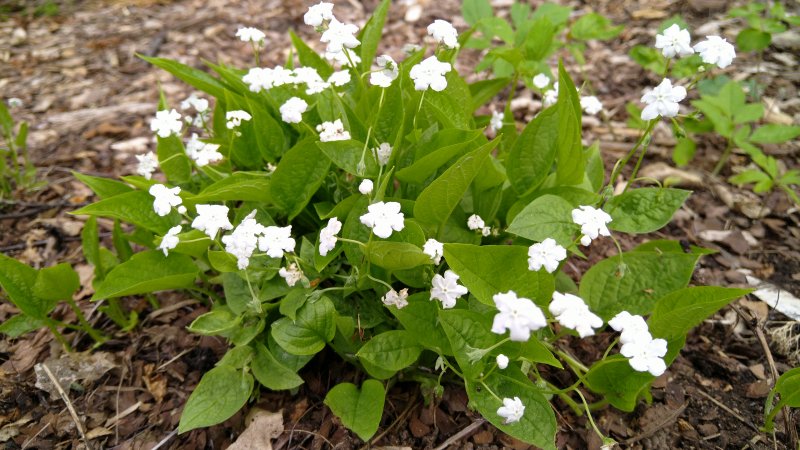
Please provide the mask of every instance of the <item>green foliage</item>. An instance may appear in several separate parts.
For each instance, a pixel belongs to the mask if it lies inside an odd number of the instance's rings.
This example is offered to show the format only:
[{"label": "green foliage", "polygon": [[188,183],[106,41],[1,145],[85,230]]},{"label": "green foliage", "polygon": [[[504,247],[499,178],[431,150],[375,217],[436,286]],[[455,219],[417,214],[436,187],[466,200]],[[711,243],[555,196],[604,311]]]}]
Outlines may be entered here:
[{"label": "green foliage", "polygon": [[[28,125],[26,121],[16,124],[4,100],[0,102],[0,199],[8,198],[15,189],[29,190],[39,187],[43,183],[36,180],[36,169],[29,157],[27,145]],[[22,158],[22,164],[19,163]]]},{"label": "green foliage", "polygon": [[360,389],[351,383],[341,383],[333,387],[325,397],[325,404],[329,406],[334,414],[341,419],[344,425],[354,431],[362,440],[367,441],[377,432],[382,414],[385,398],[384,386],[378,381],[369,379],[364,381]]}]

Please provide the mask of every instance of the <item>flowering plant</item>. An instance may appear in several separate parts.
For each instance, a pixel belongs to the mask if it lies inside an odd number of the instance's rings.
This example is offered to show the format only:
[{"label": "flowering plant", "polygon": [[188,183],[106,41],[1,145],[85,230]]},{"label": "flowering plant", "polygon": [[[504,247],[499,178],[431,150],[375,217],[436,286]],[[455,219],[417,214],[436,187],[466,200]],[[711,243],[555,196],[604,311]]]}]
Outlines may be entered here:
[{"label": "flowering plant", "polygon": [[[327,346],[371,377],[360,386],[342,382],[327,393],[326,404],[355,434],[368,441],[379,428],[385,395],[384,379],[426,379],[440,396],[443,380],[463,382],[473,408],[506,433],[543,448],[555,448],[555,396],[582,415],[588,391],[623,411],[631,411],[681,350],[689,329],[748,290],[688,286],[696,261],[708,251],[670,241],[651,241],[597,262],[576,283],[561,270],[570,258],[581,258],[596,240],[615,240],[614,233],[648,233],[665,226],[690,193],[668,188],[632,188],[613,196],[597,146],[583,147],[581,140],[582,105],[572,80],[560,64],[552,103],[519,131],[510,115],[488,131],[476,124],[498,121],[475,114],[510,81],[491,79],[468,84],[452,66],[470,32],[461,34],[447,22],[437,21],[427,29],[435,47],[414,49],[402,60],[376,55],[390,0],[383,0],[363,29],[337,21],[332,3],[313,4],[303,19],[318,32],[326,50],[320,55],[292,33],[293,56],[283,65],[242,69],[208,64],[216,76],[167,59],[145,58],[213,98],[213,102],[193,96],[182,104],[182,115],[162,98],[152,128],[157,137],[157,152],[141,155],[137,174],[119,181],[81,176],[101,199],[73,213],[113,219],[132,227],[115,235],[116,254],[97,244],[95,218],[87,222],[86,258],[96,266],[96,301],[169,289],[187,289],[204,295],[212,308],[190,325],[191,332],[227,338],[232,347],[216,367],[205,374],[186,404],[179,428],[182,432],[227,420],[256,393],[255,381],[272,390],[294,389],[304,382],[297,372]],[[569,340],[592,337],[606,326],[621,333],[597,362],[581,361],[568,350]],[[645,98],[653,119],[673,114],[685,93],[667,83]],[[246,28],[236,34],[259,54],[265,35]],[[547,374],[565,368],[574,373],[575,384],[562,387]],[[544,45],[533,36],[517,44],[526,48]],[[634,152],[613,168],[614,181]],[[143,250],[132,253],[131,242]]]}]

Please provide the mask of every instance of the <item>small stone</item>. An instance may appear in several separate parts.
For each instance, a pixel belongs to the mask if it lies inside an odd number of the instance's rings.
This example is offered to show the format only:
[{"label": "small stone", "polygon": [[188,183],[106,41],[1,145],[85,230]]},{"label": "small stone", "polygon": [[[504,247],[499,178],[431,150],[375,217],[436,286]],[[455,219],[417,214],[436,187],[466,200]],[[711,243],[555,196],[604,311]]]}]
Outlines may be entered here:
[{"label": "small stone", "polygon": [[705,423],[707,424],[702,424],[697,427],[698,431],[704,436],[711,436],[719,433],[719,428],[713,424],[709,423]]},{"label": "small stone", "polygon": [[24,28],[17,27],[12,31],[11,40],[11,46],[15,46],[23,44],[27,41],[27,33]]},{"label": "small stone", "polygon": [[753,383],[750,383],[747,387],[746,393],[745,395],[749,398],[763,398],[767,396],[770,390],[770,386],[765,380],[760,380]]}]

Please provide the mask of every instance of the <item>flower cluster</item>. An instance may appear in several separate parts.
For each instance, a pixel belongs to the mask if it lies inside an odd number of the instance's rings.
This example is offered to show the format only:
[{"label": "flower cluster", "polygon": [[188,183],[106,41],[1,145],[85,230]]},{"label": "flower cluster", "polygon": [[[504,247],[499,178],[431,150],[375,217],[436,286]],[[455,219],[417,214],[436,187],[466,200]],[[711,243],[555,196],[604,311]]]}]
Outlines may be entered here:
[{"label": "flower cluster", "polygon": [[[663,56],[667,58],[683,57],[698,53],[704,63],[715,65],[720,68],[724,68],[731,64],[736,55],[734,47],[725,39],[718,36],[707,36],[705,41],[700,42],[692,47],[690,34],[687,29],[683,29],[677,24],[673,24],[656,36],[655,48],[660,49]],[[660,117],[668,118],[677,116],[679,111],[679,104],[687,95],[686,89],[682,86],[673,86],[672,81],[665,77],[658,86],[645,92],[640,100],[646,105],[641,114],[642,120],[651,120]]]},{"label": "flower cluster", "polygon": [[663,358],[667,352],[667,342],[663,339],[654,339],[650,333],[649,328],[642,316],[632,315],[625,310],[617,315],[608,322],[609,326],[615,330],[621,332],[620,341],[622,345],[620,353],[629,359],[630,366],[635,370],[641,372],[648,372],[655,376],[661,376],[666,371],[666,364]]}]

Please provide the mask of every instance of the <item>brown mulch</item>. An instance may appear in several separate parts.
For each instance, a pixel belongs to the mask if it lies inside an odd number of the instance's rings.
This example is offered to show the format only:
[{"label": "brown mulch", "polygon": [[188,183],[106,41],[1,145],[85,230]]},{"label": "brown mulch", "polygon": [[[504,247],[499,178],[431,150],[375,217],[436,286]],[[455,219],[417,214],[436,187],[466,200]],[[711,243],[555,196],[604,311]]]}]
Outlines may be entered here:
[{"label": "brown mulch", "polygon": [[[15,13],[0,22],[0,101],[17,96],[25,105],[11,112],[31,124],[31,156],[47,185],[0,204],[0,251],[40,268],[59,260],[73,263],[85,282],[92,272],[81,256],[79,236],[82,221],[65,213],[93,200],[91,192],[72,178],[70,171],[113,176],[131,174],[135,154],[154,148],[147,122],[156,109],[159,83],[173,105],[191,93],[189,87],[138,59],[136,53],[172,58],[200,68],[204,59],[243,67],[250,64],[250,49],[232,36],[239,25],[256,26],[267,31],[266,61],[273,64],[286,59],[289,28],[313,42],[315,37],[301,21],[307,2],[298,0],[127,0],[57,2],[61,13],[51,18]],[[200,378],[226,352],[224,340],[189,334],[185,327],[207,309],[200,301],[174,293],[161,296],[157,308],[144,299],[126,299],[125,307],[140,313],[140,324],[129,333],[119,331],[87,301],[92,292],[84,290],[81,305],[95,326],[114,337],[93,353],[112,369],[96,373],[93,382],[77,381],[66,388],[80,424],[80,431],[62,398],[38,388],[34,364],[63,357],[63,349],[46,329],[0,343],[0,449],[123,448],[224,449],[246,428],[246,410],[220,425],[175,436],[182,406]],[[749,324],[727,309],[692,332],[681,356],[654,385],[651,404],[641,403],[631,415],[604,407],[593,415],[600,428],[628,448],[787,448],[788,436],[782,419],[775,438],[760,432],[765,398],[772,379],[766,352]],[[782,194],[758,196],[707,175],[721,153],[718,140],[702,138],[694,164],[685,170],[665,172],[674,141],[665,121],[658,128],[643,169],[651,177],[677,176],[695,192],[670,225],[650,236],[621,237],[623,248],[631,248],[644,239],[671,238],[719,250],[702,259],[692,283],[737,286],[747,284],[742,269],[800,297],[800,213]],[[608,168],[627,150],[637,135],[626,126],[625,103],[638,100],[642,88],[658,82],[625,56],[633,44],[651,44],[657,23],[674,14],[683,14],[691,26],[732,37],[740,24],[724,18],[725,2],[713,1],[568,1],[578,11],[598,11],[627,26],[622,36],[611,43],[590,43],[586,67],[566,60],[578,84],[587,80],[608,111],[607,120],[585,119],[587,143],[599,139]],[[433,449],[457,435],[450,448],[483,449],[530,448],[485,424],[470,428],[480,417],[469,409],[463,388],[447,383],[443,398],[433,400],[413,383],[401,381],[391,387],[377,445]],[[360,381],[362,376],[331,353],[322,352],[301,373],[306,383],[294,393],[263,392],[252,408],[283,412],[284,430],[273,443],[276,449],[361,448],[364,444],[337,421],[322,401],[329,388],[341,381]],[[765,55],[757,76],[774,108],[767,119],[779,123],[800,122],[796,48],[772,47]],[[393,5],[382,47],[395,55],[404,44],[422,42],[426,26],[433,18],[450,18],[459,29],[465,29],[456,0],[427,1],[421,21],[411,25],[403,21],[403,6]],[[600,448],[585,416],[577,417],[561,400],[554,400],[559,425],[558,448]],[[754,299],[740,302],[738,308],[769,329],[787,319]],[[337,1],[337,14],[362,25],[378,1]],[[606,332],[589,340],[568,342],[587,362],[600,357],[611,337]],[[797,142],[766,149],[788,167],[800,166]],[[523,89],[514,105],[518,121],[532,117],[537,98]],[[742,54],[727,73],[734,78],[754,74],[754,56]],[[74,348],[87,352],[75,355],[78,366],[89,359],[90,341],[86,336],[68,335]],[[776,351],[779,346],[766,333],[780,373],[800,363]],[[480,55],[467,50],[459,61],[459,71],[466,74]],[[592,262],[616,252],[608,241],[592,248]],[[8,303],[0,303],[0,322],[16,312]],[[735,155],[725,173],[748,163],[745,157]],[[67,307],[55,312],[60,320],[75,320]],[[110,224],[101,221],[101,232],[110,233]]]}]

